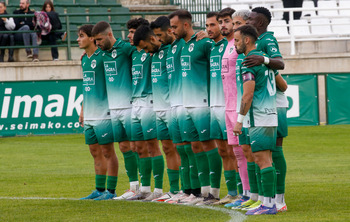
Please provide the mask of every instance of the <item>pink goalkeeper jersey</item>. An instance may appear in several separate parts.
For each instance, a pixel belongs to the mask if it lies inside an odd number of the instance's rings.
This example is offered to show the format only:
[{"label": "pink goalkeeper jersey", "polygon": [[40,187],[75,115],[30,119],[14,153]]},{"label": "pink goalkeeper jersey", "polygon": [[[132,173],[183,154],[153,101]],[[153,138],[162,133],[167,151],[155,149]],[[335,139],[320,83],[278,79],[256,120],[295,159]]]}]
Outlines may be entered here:
[{"label": "pink goalkeeper jersey", "polygon": [[229,111],[236,111],[237,101],[237,96],[236,75],[236,62],[238,55],[235,48],[234,43],[234,39],[230,40],[232,41],[229,41],[222,59],[222,68],[221,72],[223,84],[223,87],[225,99],[226,110]]}]

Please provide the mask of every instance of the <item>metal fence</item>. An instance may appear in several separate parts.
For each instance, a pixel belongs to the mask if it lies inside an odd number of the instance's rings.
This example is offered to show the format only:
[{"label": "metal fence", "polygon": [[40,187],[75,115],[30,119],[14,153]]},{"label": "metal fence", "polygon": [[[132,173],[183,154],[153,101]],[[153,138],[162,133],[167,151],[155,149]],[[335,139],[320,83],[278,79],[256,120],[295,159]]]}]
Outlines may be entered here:
[{"label": "metal fence", "polygon": [[195,26],[205,27],[206,15],[207,13],[212,11],[216,11],[216,12],[221,10],[222,6],[221,0],[173,0],[174,4],[179,5],[182,9],[186,9],[192,13],[194,13],[193,20]]}]

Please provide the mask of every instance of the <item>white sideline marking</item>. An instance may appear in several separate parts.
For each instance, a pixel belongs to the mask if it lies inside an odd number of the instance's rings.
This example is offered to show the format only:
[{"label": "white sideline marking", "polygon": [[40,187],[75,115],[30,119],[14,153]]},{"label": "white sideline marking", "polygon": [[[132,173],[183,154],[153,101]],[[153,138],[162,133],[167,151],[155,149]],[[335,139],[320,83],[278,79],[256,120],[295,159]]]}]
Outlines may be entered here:
[{"label": "white sideline marking", "polygon": [[[232,218],[228,221],[231,222],[243,222],[248,217],[241,213],[236,211],[223,208],[219,207],[205,206],[191,206],[193,207],[205,209],[213,210],[221,212],[229,215]],[[60,198],[40,197],[0,197],[0,201],[1,199],[10,200],[80,200],[77,198]]]},{"label": "white sideline marking", "polygon": [[15,200],[80,200],[77,198],[58,198],[42,197],[0,197],[0,199]]},{"label": "white sideline marking", "polygon": [[247,219],[247,216],[237,211],[233,210],[226,209],[221,207],[205,206],[192,206],[194,207],[208,209],[218,211],[229,215],[232,218],[228,221],[231,222],[242,222]]}]

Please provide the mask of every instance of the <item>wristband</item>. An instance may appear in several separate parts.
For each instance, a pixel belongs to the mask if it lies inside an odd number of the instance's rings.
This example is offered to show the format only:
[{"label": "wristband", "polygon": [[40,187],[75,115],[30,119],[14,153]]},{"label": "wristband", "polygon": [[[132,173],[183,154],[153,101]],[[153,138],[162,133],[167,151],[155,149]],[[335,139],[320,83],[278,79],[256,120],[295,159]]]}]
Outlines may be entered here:
[{"label": "wristband", "polygon": [[245,117],[244,115],[240,114],[238,114],[237,122],[242,123]]},{"label": "wristband", "polygon": [[270,63],[270,59],[268,57],[264,56],[264,64],[267,65]]}]

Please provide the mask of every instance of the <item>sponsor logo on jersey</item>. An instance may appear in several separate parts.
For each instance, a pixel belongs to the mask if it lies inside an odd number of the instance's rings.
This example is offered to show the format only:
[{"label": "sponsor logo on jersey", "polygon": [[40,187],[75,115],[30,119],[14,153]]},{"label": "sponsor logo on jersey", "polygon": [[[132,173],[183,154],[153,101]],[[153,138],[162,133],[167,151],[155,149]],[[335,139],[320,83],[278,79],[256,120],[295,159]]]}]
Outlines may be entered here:
[{"label": "sponsor logo on jersey", "polygon": [[152,77],[156,77],[161,76],[161,62],[153,62],[151,66],[151,73]]},{"label": "sponsor logo on jersey", "polygon": [[219,56],[211,56],[210,59],[210,71],[220,71],[221,69],[221,56],[217,55]]},{"label": "sponsor logo on jersey", "polygon": [[189,56],[181,56],[181,64],[182,70],[191,70],[191,59],[190,61],[191,57]]},{"label": "sponsor logo on jersey", "polygon": [[194,43],[191,43],[188,50],[190,52],[192,52],[194,48]]},{"label": "sponsor logo on jersey", "polygon": [[172,57],[168,58],[166,60],[166,65],[167,71],[168,73],[173,72],[175,71],[174,64],[174,58]]},{"label": "sponsor logo on jersey", "polygon": [[94,60],[96,59],[92,60],[91,64],[91,68],[93,68],[93,70],[96,66],[96,60]]},{"label": "sponsor logo on jersey", "polygon": [[86,71],[84,72],[83,73],[83,85],[95,85],[95,71]]},{"label": "sponsor logo on jersey", "polygon": [[164,55],[164,51],[162,49],[159,53],[159,59],[162,59]]},{"label": "sponsor logo on jersey", "polygon": [[112,58],[116,58],[117,56],[117,52],[115,48],[112,52]]}]

